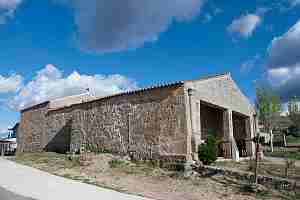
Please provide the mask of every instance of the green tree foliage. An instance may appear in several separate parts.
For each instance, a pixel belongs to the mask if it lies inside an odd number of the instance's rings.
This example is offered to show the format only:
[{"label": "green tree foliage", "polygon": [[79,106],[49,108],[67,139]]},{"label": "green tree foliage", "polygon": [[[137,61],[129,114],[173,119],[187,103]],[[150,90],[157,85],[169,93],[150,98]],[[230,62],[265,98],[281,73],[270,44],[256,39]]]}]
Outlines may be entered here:
[{"label": "green tree foliage", "polygon": [[298,113],[299,111],[299,101],[297,97],[295,96],[294,96],[289,100],[288,105],[288,110],[290,114],[294,113]]},{"label": "green tree foliage", "polygon": [[207,140],[206,144],[199,145],[199,153],[198,151],[199,160],[203,162],[205,165],[209,165],[216,161],[217,159],[217,142],[215,136],[211,135],[210,135]]},{"label": "green tree foliage", "polygon": [[288,131],[289,133],[290,134],[296,137],[299,137],[300,135],[300,114],[299,103],[299,99],[295,96],[291,98],[288,103],[289,117],[292,122],[292,126],[290,126]]},{"label": "green tree foliage", "polygon": [[299,102],[298,98],[295,96],[291,98],[288,104],[289,114],[289,116],[294,125],[298,127],[300,126],[300,117]]},{"label": "green tree foliage", "polygon": [[258,113],[259,119],[263,124],[266,131],[271,131],[269,130],[273,129],[276,124],[272,123],[275,120],[273,119],[279,116],[282,109],[282,105],[281,102],[280,97],[275,94],[272,90],[272,89],[266,86],[259,86],[257,87],[256,88],[256,106]]}]

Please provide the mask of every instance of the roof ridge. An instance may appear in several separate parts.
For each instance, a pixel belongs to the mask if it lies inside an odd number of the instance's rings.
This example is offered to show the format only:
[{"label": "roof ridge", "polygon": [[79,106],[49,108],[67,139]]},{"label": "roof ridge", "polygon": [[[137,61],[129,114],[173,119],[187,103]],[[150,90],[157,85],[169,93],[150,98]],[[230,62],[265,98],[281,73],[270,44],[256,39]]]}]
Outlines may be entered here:
[{"label": "roof ridge", "polygon": [[[226,73],[212,75],[200,77],[200,78],[189,80],[185,80],[169,82],[163,82],[145,87],[142,88],[138,88],[134,90],[123,91],[121,92],[105,96],[100,97],[96,97],[91,95],[90,96],[95,98],[93,98],[81,103],[77,103],[67,106],[63,106],[66,107],[67,107],[84,103],[88,103],[101,100],[104,99],[118,96],[134,94],[137,93],[147,91],[154,89],[162,88],[166,87],[170,87],[174,86],[181,85],[187,82],[192,81],[208,80],[209,79],[216,78],[224,76],[230,76],[230,72],[226,72]],[[88,91],[87,93],[83,93],[81,94],[68,96],[59,98],[44,102],[44,104],[53,102],[65,99],[72,97],[76,97],[80,96],[87,95],[90,93]],[[30,110],[32,108],[39,105],[40,104],[37,104],[28,108],[23,109],[22,111]],[[59,109],[61,108],[56,108]]]},{"label": "roof ridge", "polygon": [[90,95],[90,93],[88,92],[84,92],[86,93],[83,93],[72,95],[67,96],[63,97],[61,97],[50,100],[50,102],[61,100],[68,98],[74,97],[78,97],[86,95],[88,95],[92,97],[94,96]]},{"label": "roof ridge", "polygon": [[217,74],[205,76],[193,79],[187,80],[186,80],[183,82],[196,81],[206,80],[210,79],[217,78],[225,76],[231,76],[231,73],[230,72],[227,72],[223,73]]}]

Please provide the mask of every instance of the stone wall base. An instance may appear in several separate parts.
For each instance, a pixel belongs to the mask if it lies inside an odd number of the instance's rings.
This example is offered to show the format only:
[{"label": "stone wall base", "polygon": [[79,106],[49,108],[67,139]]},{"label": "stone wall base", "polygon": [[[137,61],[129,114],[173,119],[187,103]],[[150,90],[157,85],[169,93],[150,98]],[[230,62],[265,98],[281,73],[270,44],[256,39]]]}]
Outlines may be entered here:
[{"label": "stone wall base", "polygon": [[[259,175],[258,178],[258,183],[267,187],[271,187],[275,189],[291,191],[300,191],[300,182],[298,182],[294,180],[268,176]],[[254,177],[253,173],[246,172],[235,170],[217,167],[209,166],[203,166],[198,169],[198,170],[203,172],[203,170],[208,172],[210,174],[214,174],[212,175],[219,174],[228,176],[241,180],[253,181]]]}]

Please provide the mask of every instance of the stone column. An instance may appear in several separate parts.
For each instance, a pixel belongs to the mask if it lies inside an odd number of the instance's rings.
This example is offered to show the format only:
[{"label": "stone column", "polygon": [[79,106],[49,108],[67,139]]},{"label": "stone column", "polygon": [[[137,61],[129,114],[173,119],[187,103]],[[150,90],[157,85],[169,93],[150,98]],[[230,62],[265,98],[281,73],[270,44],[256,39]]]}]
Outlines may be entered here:
[{"label": "stone column", "polygon": [[225,110],[223,114],[223,122],[224,136],[225,144],[224,142],[225,154],[225,158],[231,158],[235,160],[239,160],[239,152],[234,138],[233,131],[233,125],[232,114],[232,110],[228,109],[229,110]]},{"label": "stone column", "polygon": [[191,131],[191,141],[192,147],[191,145],[193,161],[194,160],[198,160],[198,147],[201,142],[201,129],[200,110],[200,105],[201,107],[200,101],[196,101],[193,96],[193,90],[191,89],[188,90],[189,106],[190,121]]},{"label": "stone column", "polygon": [[232,116],[232,111],[230,110],[225,110],[223,113],[223,129],[224,147],[223,145],[224,151],[224,157],[227,158],[232,158],[231,138],[232,136],[233,138],[233,133]]}]

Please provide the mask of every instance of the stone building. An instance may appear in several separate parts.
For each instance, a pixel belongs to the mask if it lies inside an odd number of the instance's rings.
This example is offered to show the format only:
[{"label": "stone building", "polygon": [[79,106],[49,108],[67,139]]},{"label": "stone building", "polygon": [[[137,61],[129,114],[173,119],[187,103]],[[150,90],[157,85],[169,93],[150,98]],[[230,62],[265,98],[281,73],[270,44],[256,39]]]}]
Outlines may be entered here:
[{"label": "stone building", "polygon": [[256,123],[255,110],[249,101],[242,93],[229,74],[223,74],[194,80],[182,81],[113,95],[99,98],[95,98],[87,95],[79,95],[42,103],[21,111],[21,119],[18,137],[18,152],[50,151],[61,152],[75,152],[80,150],[82,146],[91,149],[103,149],[122,154],[129,154],[139,159],[175,159],[186,160],[197,159],[197,146],[204,142],[209,134],[214,134],[219,141],[218,156],[220,157],[237,159],[253,155],[254,147],[252,139],[256,131]]}]

